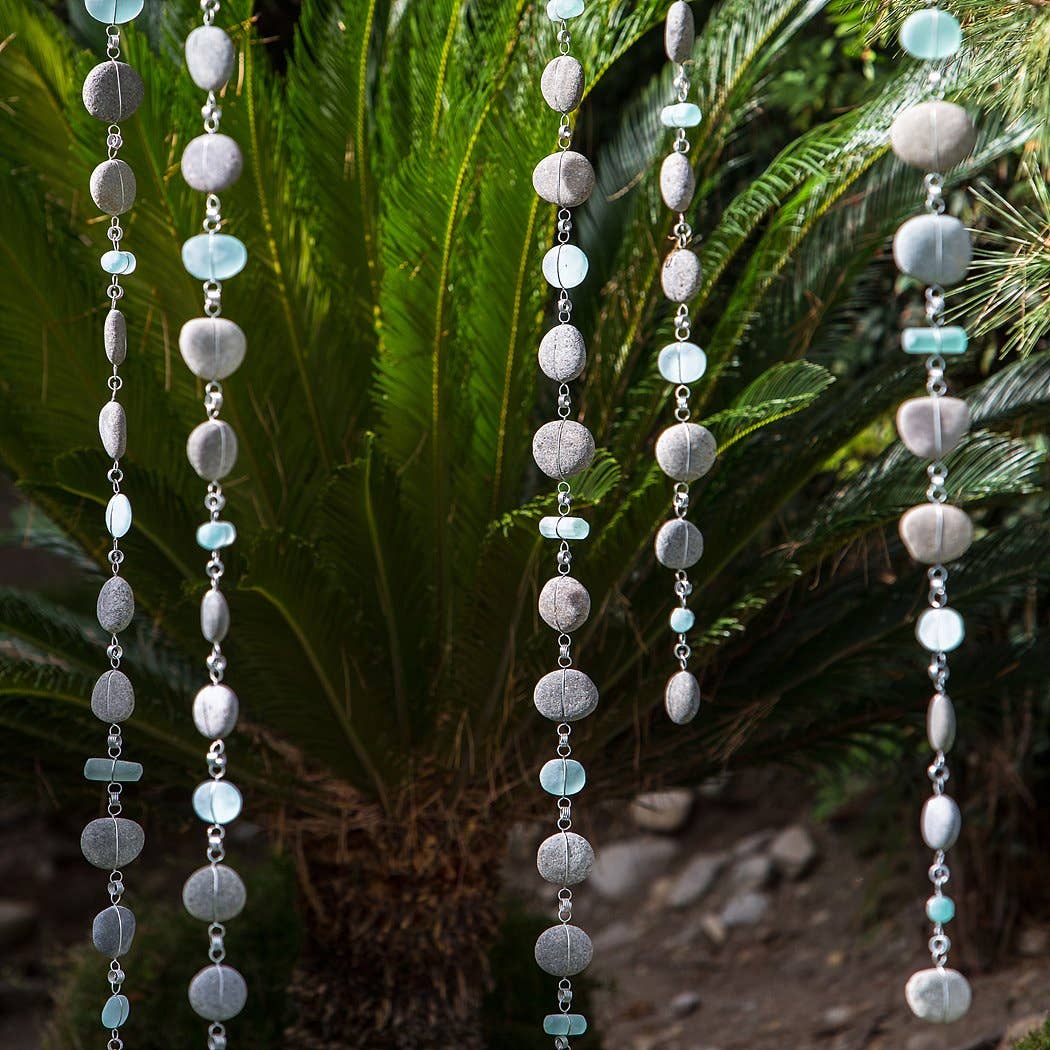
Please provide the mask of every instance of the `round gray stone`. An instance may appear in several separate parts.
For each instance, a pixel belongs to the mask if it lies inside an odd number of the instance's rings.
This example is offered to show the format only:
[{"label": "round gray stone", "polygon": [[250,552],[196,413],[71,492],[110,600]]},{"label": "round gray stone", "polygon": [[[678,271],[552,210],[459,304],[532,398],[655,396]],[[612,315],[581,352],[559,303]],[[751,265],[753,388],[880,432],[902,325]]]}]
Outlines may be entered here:
[{"label": "round gray stone", "polygon": [[962,820],[961,813],[955,801],[947,795],[938,795],[928,799],[922,811],[921,824],[922,837],[929,848],[933,850],[949,850],[956,842],[961,832]]},{"label": "round gray stone", "polygon": [[661,565],[674,570],[688,569],[699,561],[702,556],[704,546],[702,533],[695,525],[684,519],[672,519],[665,523],[656,534],[654,545],[656,558]]},{"label": "round gray stone", "polygon": [[94,67],[85,78],[82,94],[84,106],[92,117],[107,123],[119,123],[133,115],[142,103],[145,91],[141,76],[130,66],[120,61],[106,61]]},{"label": "round gray stone", "polygon": [[660,188],[662,197],[666,205],[675,212],[684,212],[690,205],[694,196],[696,183],[694,171],[688,157],[683,153],[673,152],[662,163],[660,175]]},{"label": "round gray stone", "polygon": [[103,584],[98,596],[96,610],[99,624],[107,633],[116,634],[126,629],[132,622],[135,610],[134,594],[130,585],[122,576],[112,576]]},{"label": "round gray stone", "polygon": [[541,76],[541,93],[548,106],[558,113],[570,113],[578,107],[582,99],[585,83],[585,77],[582,65],[575,57],[563,55],[555,58],[548,63]]},{"label": "round gray stone", "polygon": [[684,725],[692,721],[700,710],[701,696],[699,682],[691,672],[679,671],[670,678],[665,689],[665,709],[669,717],[675,724]]},{"label": "round gray stone", "polygon": [[127,424],[125,410],[119,402],[111,400],[104,405],[99,414],[98,428],[102,445],[107,454],[114,459],[120,459],[126,452]]},{"label": "round gray stone", "polygon": [[196,728],[206,739],[213,740],[228,736],[236,726],[239,713],[239,701],[237,695],[227,686],[218,684],[204,687],[199,691],[194,699],[192,713]]},{"label": "round gray stone", "polygon": [[246,890],[242,879],[232,868],[219,864],[202,867],[188,878],[183,889],[183,902],[188,914],[203,922],[226,922],[240,914],[246,904]]},{"label": "round gray stone", "polygon": [[929,705],[927,715],[927,726],[928,742],[933,750],[946,752],[950,751],[954,743],[956,734],[956,716],[953,703],[946,694],[934,694]]},{"label": "round gray stone", "polygon": [[208,481],[217,481],[227,476],[236,464],[238,446],[236,434],[227,422],[220,420],[209,420],[194,428],[187,441],[187,456],[194,469],[201,478]]},{"label": "round gray stone", "polygon": [[130,717],[135,708],[135,695],[131,681],[121,670],[114,669],[105,672],[99,677],[92,691],[91,706],[93,714],[103,722],[109,724],[121,723]]},{"label": "round gray stone", "polygon": [[948,968],[931,968],[916,972],[908,981],[905,992],[907,1003],[916,1017],[929,1022],[947,1024],[961,1019],[969,1011],[972,1001],[972,992],[968,981],[960,972]]},{"label": "round gray stone", "polygon": [[201,26],[190,32],[185,43],[185,56],[190,77],[197,86],[205,91],[218,91],[232,78],[236,61],[236,53],[232,40],[224,30],[216,26]]},{"label": "round gray stone", "polygon": [[666,257],[661,274],[661,283],[665,296],[674,303],[685,303],[698,292],[701,284],[702,272],[699,257],[689,249],[680,249],[676,248]]},{"label": "round gray stone", "polygon": [[895,120],[890,131],[890,141],[893,151],[902,161],[924,172],[944,172],[966,159],[972,152],[977,139],[976,129],[966,110],[956,104],[940,100],[935,100],[919,104],[901,113]]},{"label": "round gray stone", "polygon": [[90,178],[89,188],[92,199],[98,208],[103,212],[110,215],[121,215],[130,210],[136,198],[137,182],[132,168],[121,159],[111,159],[103,162],[94,169]]},{"label": "round gray stone", "polygon": [[570,977],[580,973],[589,965],[593,957],[593,946],[590,938],[586,932],[577,926],[567,924],[552,927],[542,933],[538,939],[535,948],[535,959],[540,968],[550,975],[560,977]]},{"label": "round gray stone", "polygon": [[973,538],[973,524],[968,514],[959,508],[947,504],[927,503],[909,509],[900,519],[899,532],[906,549],[914,559],[924,564],[933,565],[946,564],[962,556],[971,546]]},{"label": "round gray stone", "polygon": [[590,161],[583,154],[570,150],[557,152],[541,160],[533,172],[533,186],[539,196],[550,203],[569,208],[581,205],[590,197],[595,185],[595,173]]},{"label": "round gray stone", "polygon": [[241,366],[246,354],[246,337],[241,328],[233,321],[220,317],[205,317],[192,319],[184,324],[180,332],[179,341],[180,352],[186,365],[194,375],[207,381],[223,380],[233,374]]},{"label": "round gray stone", "polygon": [[573,668],[562,668],[547,674],[538,681],[533,696],[535,706],[543,716],[555,722],[573,722],[587,717],[596,710],[599,700],[599,693],[593,681],[587,674]]},{"label": "round gray stone", "polygon": [[676,481],[691,482],[707,474],[714,464],[717,454],[717,445],[713,436],[706,428],[694,423],[678,423],[661,432],[656,444],[656,459],[662,471]]},{"label": "round gray stone", "polygon": [[910,399],[902,403],[896,415],[896,426],[902,442],[915,456],[924,459],[938,459],[954,450],[970,428],[970,413],[967,403],[960,399],[945,396],[937,397],[930,396]]},{"label": "round gray stone", "polygon": [[82,832],[80,846],[85,859],[94,866],[103,870],[119,869],[133,862],[140,854],[144,845],[144,832],[141,826],[133,820],[120,817],[106,817],[91,821]]},{"label": "round gray stone", "polygon": [[581,375],[586,365],[587,357],[586,343],[582,334],[574,325],[560,324],[548,331],[542,340],[538,352],[539,366],[544,375],[553,380],[560,383],[572,381]]},{"label": "round gray stone", "polygon": [[235,183],[241,176],[243,169],[243,157],[240,148],[234,139],[220,133],[201,135],[191,140],[184,150],[181,162],[181,169],[184,180],[191,188],[203,193],[219,193]]},{"label": "round gray stone", "polygon": [[553,629],[563,633],[570,633],[583,625],[589,617],[591,606],[590,596],[586,588],[577,580],[570,576],[557,576],[547,581],[539,594],[538,607],[541,618]]},{"label": "round gray stone", "polygon": [[118,905],[114,905],[98,913],[93,921],[92,940],[94,946],[101,954],[110,958],[117,958],[126,954],[130,950],[136,929],[136,922],[133,914],[128,908]]},{"label": "round gray stone", "polygon": [[972,259],[972,245],[969,233],[961,221],[954,217],[945,215],[925,214],[909,219],[898,229],[893,242],[893,253],[898,268],[904,273],[925,284],[948,286],[956,284],[964,279]]},{"label": "round gray stone", "polygon": [[112,309],[108,312],[104,325],[104,343],[106,355],[110,363],[118,366],[124,362],[127,352],[127,331],[126,320],[122,312],[116,309]]},{"label": "round gray stone", "polygon": [[212,1022],[223,1022],[231,1019],[241,1012],[247,1000],[247,985],[240,973],[226,964],[215,964],[206,967],[195,975],[189,986],[189,1001],[192,1008],[200,1017]]},{"label": "round gray stone", "polygon": [[203,637],[208,641],[214,644],[221,643],[227,635],[230,625],[230,614],[228,604],[224,595],[219,590],[208,590],[202,598],[200,611],[201,629]]},{"label": "round gray stone", "polygon": [[586,427],[572,420],[559,420],[543,425],[535,434],[533,442],[533,456],[538,467],[547,476],[557,480],[563,480],[578,474],[587,468],[593,460],[595,449],[594,439]]},{"label": "round gray stone", "polygon": [[695,22],[691,6],[683,0],[675,0],[668,13],[665,25],[665,51],[671,62],[684,63],[691,59],[695,41]]},{"label": "round gray stone", "polygon": [[588,878],[592,870],[595,858],[593,849],[586,839],[574,832],[558,832],[545,840],[539,847],[537,855],[537,867],[542,879],[559,886],[568,887],[580,884]]}]

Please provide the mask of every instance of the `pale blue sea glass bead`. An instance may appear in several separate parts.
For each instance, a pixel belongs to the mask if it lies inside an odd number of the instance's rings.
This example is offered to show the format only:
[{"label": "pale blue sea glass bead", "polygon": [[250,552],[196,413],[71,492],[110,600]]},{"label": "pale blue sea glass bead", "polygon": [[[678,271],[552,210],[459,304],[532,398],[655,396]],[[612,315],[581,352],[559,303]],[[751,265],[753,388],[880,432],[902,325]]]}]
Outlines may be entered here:
[{"label": "pale blue sea glass bead", "polygon": [[585,0],[549,0],[546,10],[549,19],[554,22],[570,19],[581,15],[585,9]]},{"label": "pale blue sea glass bead", "polygon": [[113,995],[107,1001],[101,1013],[101,1021],[103,1029],[118,1029],[126,1023],[130,1014],[130,1003],[127,997],[123,995]]},{"label": "pale blue sea glass bead", "polygon": [[675,608],[670,615],[670,624],[673,631],[677,633],[685,633],[692,629],[695,623],[695,615],[691,610],[684,608]]},{"label": "pale blue sea glass bead", "polygon": [[947,12],[936,8],[928,8],[916,12],[906,19],[900,30],[900,42],[903,49],[911,56],[925,60],[938,60],[950,57],[960,50],[963,38],[961,27],[956,18]]},{"label": "pale blue sea glass bead", "polygon": [[94,782],[111,783],[134,783],[140,781],[143,773],[143,768],[140,763],[106,758],[91,758],[86,761],[84,769],[84,776],[86,780]]},{"label": "pale blue sea glass bead", "polygon": [[577,246],[570,244],[553,246],[546,254],[543,261],[542,269],[545,279],[555,288],[571,289],[580,285],[586,277],[589,269],[589,262],[584,252]]},{"label": "pale blue sea glass bead", "polygon": [[954,326],[945,327],[915,327],[903,329],[901,335],[902,348],[906,353],[925,356],[935,354],[947,356],[964,354],[968,347],[968,336],[963,328]]},{"label": "pale blue sea glass bead", "polygon": [[570,540],[584,540],[589,536],[590,528],[589,523],[584,519],[571,516],[549,516],[541,519],[539,526],[540,534],[547,539]]},{"label": "pale blue sea glass bead", "polygon": [[545,1035],[556,1036],[583,1036],[587,1030],[587,1020],[582,1014],[548,1014],[544,1020],[543,1028]]},{"label": "pale blue sea glass bead", "polygon": [[196,535],[198,545],[206,551],[214,551],[230,546],[236,541],[237,533],[235,526],[231,522],[219,521],[210,521],[199,526]]},{"label": "pale blue sea glass bead", "polygon": [[241,272],[247,261],[247,251],[245,246],[238,238],[224,234],[202,234],[191,238],[182,247],[182,257],[185,269],[193,276],[201,280],[212,280],[221,281],[232,277]]},{"label": "pale blue sea glass bead", "polygon": [[103,254],[100,260],[101,268],[107,273],[118,276],[132,274],[137,269],[137,260],[133,253],[121,250],[111,250]]},{"label": "pale blue sea glass bead", "polygon": [[957,648],[965,638],[964,622],[962,617],[955,609],[947,608],[928,609],[919,616],[916,627],[916,636],[921,645],[930,652],[950,652]]},{"label": "pale blue sea glass bead", "polygon": [[132,509],[130,501],[127,496],[122,493],[118,493],[111,498],[107,506],[105,514],[106,527],[111,536],[118,539],[122,538],[129,532],[132,522]]},{"label": "pale blue sea glass bead", "polygon": [[699,126],[702,118],[702,113],[699,107],[693,103],[681,102],[664,107],[661,111],[660,120],[665,127],[672,128],[682,128]]},{"label": "pale blue sea glass bead", "polygon": [[207,823],[223,824],[230,823],[238,817],[242,808],[242,797],[240,791],[232,784],[226,781],[217,781],[211,780],[200,784],[194,792],[192,801],[194,810],[199,817]]},{"label": "pale blue sea glass bead", "polygon": [[120,25],[131,21],[142,12],[144,5],[144,0],[85,0],[85,7],[89,15],[97,21],[106,25]]},{"label": "pale blue sea glass bead", "polygon": [[661,376],[669,382],[677,384],[689,384],[701,378],[706,373],[707,361],[705,352],[696,344],[689,342],[677,342],[664,347],[659,356],[658,365]]},{"label": "pale blue sea glass bead", "polygon": [[541,787],[550,794],[559,797],[573,795],[579,792],[585,786],[586,778],[584,767],[576,760],[558,758],[547,762],[542,768],[539,776]]},{"label": "pale blue sea glass bead", "polygon": [[926,913],[931,922],[942,924],[948,923],[954,919],[956,911],[953,900],[947,896],[935,895],[928,899],[926,906]]}]

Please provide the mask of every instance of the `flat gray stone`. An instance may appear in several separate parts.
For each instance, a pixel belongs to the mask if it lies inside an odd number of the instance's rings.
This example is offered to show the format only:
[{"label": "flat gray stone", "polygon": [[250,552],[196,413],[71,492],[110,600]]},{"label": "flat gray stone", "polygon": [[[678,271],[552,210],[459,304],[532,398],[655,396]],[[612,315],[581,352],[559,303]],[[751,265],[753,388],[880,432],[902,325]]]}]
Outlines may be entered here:
[{"label": "flat gray stone", "polygon": [[197,693],[193,703],[192,715],[196,728],[206,739],[212,740],[224,738],[234,731],[239,715],[239,700],[233,690],[222,684],[213,684],[203,688]]},{"label": "flat gray stone", "polygon": [[111,458],[116,459],[123,457],[126,451],[127,431],[127,424],[125,410],[119,402],[111,400],[104,405],[99,414],[98,428],[101,442],[105,451]]},{"label": "flat gray stone", "polygon": [[84,105],[91,116],[106,123],[120,123],[134,114],[144,99],[145,90],[141,76],[130,66],[120,61],[106,61],[91,69],[84,80],[82,95]]},{"label": "flat gray stone", "polygon": [[956,734],[956,713],[951,699],[945,694],[935,694],[932,698],[928,708],[927,717],[927,729],[928,741],[932,750],[946,752],[950,751],[954,743]]},{"label": "flat gray stone", "polygon": [[933,850],[949,850],[956,842],[961,832],[962,822],[961,812],[953,799],[946,795],[940,795],[929,798],[923,808],[921,820],[921,830],[923,838],[928,847]]},{"label": "flat gray stone", "polygon": [[732,898],[723,910],[721,916],[721,921],[727,929],[757,925],[765,917],[769,910],[771,901],[767,894],[752,890],[740,894]]},{"label": "flat gray stone", "polygon": [[113,669],[103,673],[97,681],[92,691],[91,706],[93,714],[103,722],[109,724],[118,724],[128,719],[134,711],[135,703],[135,695],[131,680],[119,669]]},{"label": "flat gray stone", "polygon": [[219,590],[208,590],[202,598],[200,611],[201,629],[203,637],[208,641],[214,644],[220,644],[227,635],[230,624],[230,613],[225,596]]},{"label": "flat gray stone", "polygon": [[128,908],[118,905],[114,905],[98,913],[93,921],[92,940],[94,946],[101,954],[110,958],[118,958],[126,954],[130,950],[136,929],[136,922],[133,914]]},{"label": "flat gray stone", "polygon": [[201,867],[187,879],[183,889],[183,903],[188,913],[199,921],[211,923],[228,921],[240,914],[246,904],[246,889],[240,876],[230,867],[219,864]]},{"label": "flat gray stone", "polygon": [[536,192],[541,198],[560,207],[571,208],[581,205],[589,198],[595,186],[595,173],[590,161],[583,154],[570,150],[557,152],[541,160],[534,170],[533,185]]},{"label": "flat gray stone", "polygon": [[224,30],[216,26],[199,26],[189,33],[185,43],[185,54],[188,71],[194,83],[204,91],[219,91],[232,77],[236,62],[236,53],[232,40]]},{"label": "flat gray stone", "polygon": [[963,107],[943,100],[935,100],[921,103],[905,111],[896,118],[890,130],[890,141],[893,151],[902,161],[924,172],[944,172],[960,163],[970,155],[975,145],[977,136],[973,122]]},{"label": "flat gray stone", "polygon": [[808,829],[800,825],[792,825],[777,834],[770,845],[770,857],[778,872],[788,879],[796,880],[806,875],[816,863],[819,856],[818,846]]},{"label": "flat gray stone", "polygon": [[590,876],[595,860],[593,848],[585,838],[573,832],[559,832],[544,840],[537,851],[537,868],[541,877],[548,882],[561,887],[570,887],[582,883]]},{"label": "flat gray stone", "polygon": [[905,991],[907,1003],[917,1018],[930,1022],[945,1024],[959,1020],[968,1013],[972,1000],[972,993],[969,983],[960,972],[948,968],[930,968],[915,973],[908,981]]},{"label": "flat gray stone", "polygon": [[670,678],[665,688],[665,709],[672,722],[679,725],[689,724],[699,712],[701,698],[699,682],[691,672],[679,671]]},{"label": "flat gray stone", "polygon": [[573,325],[567,323],[558,325],[546,333],[541,342],[538,352],[539,367],[545,376],[559,383],[569,382],[579,377],[586,366],[587,356],[586,344],[582,333]]},{"label": "flat gray stone", "polygon": [[582,99],[585,85],[585,77],[583,67],[577,59],[569,55],[561,55],[550,61],[545,68],[541,77],[541,93],[548,106],[558,113],[570,113],[578,107]]},{"label": "flat gray stone", "polygon": [[691,249],[675,248],[665,259],[661,273],[661,284],[665,295],[671,302],[684,303],[696,295],[700,288],[702,279],[702,271],[699,258]]},{"label": "flat gray stone", "polygon": [[187,456],[196,473],[204,480],[217,481],[227,476],[236,464],[238,445],[235,433],[227,422],[220,420],[208,420],[195,428],[191,433],[187,442]]},{"label": "flat gray stone", "polygon": [[193,318],[184,324],[180,332],[179,341],[180,354],[193,375],[210,382],[226,379],[240,367],[246,355],[246,338],[242,329],[233,321],[220,317]]},{"label": "flat gray stone", "polygon": [[106,817],[91,821],[85,828],[81,837],[81,850],[87,861],[95,867],[109,871],[122,868],[131,863],[138,857],[144,847],[144,832],[141,826],[131,819]]},{"label": "flat gray stone", "polygon": [[112,309],[108,312],[104,325],[104,343],[106,355],[110,363],[118,366],[123,363],[126,358],[127,348],[127,333],[126,320],[122,312],[116,309]]},{"label": "flat gray stone", "polygon": [[181,169],[184,180],[191,188],[203,193],[219,193],[234,184],[241,176],[243,169],[243,155],[235,139],[220,133],[201,135],[191,140],[184,150],[181,162]]},{"label": "flat gray stone", "polygon": [[545,424],[536,432],[533,442],[533,458],[540,470],[549,477],[556,480],[563,480],[577,475],[590,466],[596,451],[593,437],[585,426],[573,420],[558,420]]},{"label": "flat gray stone", "polygon": [[119,216],[130,210],[133,206],[136,198],[137,184],[133,170],[125,161],[118,159],[105,160],[95,168],[90,177],[89,188],[91,197],[98,208],[106,214]]},{"label": "flat gray stone", "polygon": [[697,424],[685,422],[673,425],[662,432],[657,440],[655,452],[657,461],[662,471],[676,481],[691,482],[707,474],[714,464],[717,454],[717,445],[713,436],[707,429]]},{"label": "flat gray stone", "polygon": [[191,1007],[200,1017],[212,1022],[219,1023],[232,1019],[242,1011],[247,1000],[247,986],[241,974],[233,968],[224,964],[214,964],[206,967],[197,973],[191,981],[188,994]]},{"label": "flat gray stone", "polygon": [[951,286],[963,280],[972,261],[972,245],[969,233],[961,221],[949,215],[924,214],[909,219],[898,229],[893,242],[894,258],[899,269],[904,273],[927,285]]},{"label": "flat gray stone", "polygon": [[571,633],[583,625],[590,615],[591,601],[587,589],[577,580],[570,576],[559,575],[547,581],[540,593],[538,603],[539,613],[544,622],[554,630],[564,633]]},{"label": "flat gray stone", "polygon": [[539,680],[534,691],[534,703],[537,709],[544,717],[556,722],[574,722],[589,716],[596,710],[599,700],[598,688],[587,674],[573,668],[565,668],[551,672]]},{"label": "flat gray stone", "polygon": [[961,557],[971,546],[974,532],[972,522],[966,511],[948,504],[928,503],[911,508],[902,515],[899,525],[900,536],[910,555],[919,562],[930,565],[946,564]]},{"label": "flat gray stone", "polygon": [[134,594],[130,585],[122,576],[111,576],[101,587],[96,607],[98,621],[103,630],[110,634],[117,634],[128,628],[133,619],[135,610]]},{"label": "flat gray stone", "polygon": [[668,906],[677,909],[687,908],[705,898],[714,887],[727,862],[725,853],[704,853],[693,857],[672,883],[667,899]]},{"label": "flat gray stone", "polygon": [[629,814],[634,825],[643,831],[671,834],[678,832],[686,825],[693,810],[694,793],[689,788],[675,788],[659,791],[643,792],[634,797],[629,807]]},{"label": "flat gray stone", "polygon": [[937,460],[953,451],[970,429],[970,413],[967,403],[961,399],[944,396],[938,398],[933,396],[910,399],[902,403],[896,415],[896,426],[902,442],[914,455],[922,459]]},{"label": "flat gray stone", "polygon": [[765,854],[758,854],[737,860],[729,874],[729,883],[737,894],[749,890],[759,890],[764,889],[771,885],[775,879],[776,871],[772,858]]},{"label": "flat gray stone", "polygon": [[603,847],[598,854],[590,880],[590,885],[600,897],[612,901],[622,901],[641,892],[654,877],[663,873],[681,850],[676,840],[661,836],[645,835],[619,841]]},{"label": "flat gray stone", "polygon": [[665,203],[672,211],[683,212],[689,208],[695,192],[695,175],[688,156],[674,151],[662,163],[660,175],[660,188],[662,197]]},{"label": "flat gray stone", "polygon": [[579,927],[569,924],[552,927],[542,933],[537,941],[535,949],[535,959],[540,968],[550,975],[560,977],[570,977],[580,973],[587,968],[593,957],[593,946],[589,935]]},{"label": "flat gray stone", "polygon": [[675,0],[668,12],[665,24],[665,50],[668,57],[673,63],[684,63],[691,60],[695,41],[695,22],[691,6],[683,0]]},{"label": "flat gray stone", "polygon": [[702,556],[704,547],[702,534],[695,525],[684,519],[672,519],[664,524],[657,533],[654,541],[655,555],[661,565],[674,570],[688,569],[699,561]]}]

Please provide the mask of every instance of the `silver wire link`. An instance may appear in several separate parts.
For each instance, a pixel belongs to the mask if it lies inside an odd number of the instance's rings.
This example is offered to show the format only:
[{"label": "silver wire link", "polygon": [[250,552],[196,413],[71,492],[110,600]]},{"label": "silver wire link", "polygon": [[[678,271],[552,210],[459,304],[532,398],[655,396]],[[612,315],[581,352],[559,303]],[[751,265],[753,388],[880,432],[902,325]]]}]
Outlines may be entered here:
[{"label": "silver wire link", "polygon": [[227,1040],[225,1026],[219,1023],[214,1023],[209,1027],[208,1050],[227,1050]]},{"label": "silver wire link", "polygon": [[944,178],[940,173],[930,173],[925,176],[924,183],[926,191],[925,209],[932,214],[943,214],[946,208],[946,204],[943,195]]}]

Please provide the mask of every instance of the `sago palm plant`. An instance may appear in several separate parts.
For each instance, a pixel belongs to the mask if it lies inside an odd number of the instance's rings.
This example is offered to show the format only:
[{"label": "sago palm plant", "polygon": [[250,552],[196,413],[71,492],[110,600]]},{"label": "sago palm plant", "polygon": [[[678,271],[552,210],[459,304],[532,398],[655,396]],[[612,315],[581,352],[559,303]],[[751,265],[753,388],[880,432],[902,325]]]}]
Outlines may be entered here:
[{"label": "sago palm plant", "polygon": [[[551,31],[537,0],[306,0],[286,69],[276,72],[253,30],[248,0],[230,0],[240,47],[240,71],[223,102],[224,124],[246,148],[246,175],[223,202],[252,262],[227,291],[228,314],[245,324],[251,349],[226,401],[242,452],[227,495],[241,538],[229,568],[235,626],[226,651],[246,721],[232,758],[254,813],[295,858],[308,937],[296,964],[289,1046],[475,1047],[507,820],[537,812],[536,767],[551,740],[529,697],[554,656],[534,609],[544,554],[536,523],[551,501],[530,460],[531,431],[552,409],[536,386],[534,355],[551,307],[538,268],[554,217],[532,194],[531,166],[552,147],[552,123],[536,87]],[[699,186],[692,223],[701,233],[706,279],[694,307],[711,368],[697,392],[722,456],[693,502],[707,550],[695,573],[696,665],[705,675],[705,708],[689,729],[670,726],[660,708],[670,657],[668,574],[654,570],[649,541],[669,502],[650,450],[668,401],[653,356],[670,327],[656,281],[668,225],[653,184],[666,138],[655,117],[670,88],[657,53],[664,0],[592,3],[575,48],[590,76],[581,125],[601,186],[580,219],[592,269],[577,311],[591,359],[577,398],[601,451],[578,487],[596,534],[579,567],[596,607],[580,645],[602,691],[602,708],[578,740],[597,794],[698,778],[732,764],[832,755],[876,740],[923,707],[922,662],[908,624],[923,595],[888,524],[923,491],[922,469],[894,443],[888,415],[922,378],[895,348],[893,326],[863,327],[873,295],[893,294],[884,264],[871,265],[896,221],[916,208],[916,180],[883,155],[891,115],[922,87],[906,64],[858,106],[796,139],[753,133],[763,87],[798,34],[816,33],[821,0],[734,0],[696,5],[701,18],[695,57],[704,122],[694,137]],[[0,716],[11,756],[37,755],[53,783],[71,784],[97,733],[87,705],[103,646],[90,614],[103,552],[101,454],[94,446],[103,301],[97,261],[104,230],[83,192],[101,140],[78,95],[91,53],[35,2],[0,0],[0,260],[0,458],[30,501],[57,527],[30,534],[68,556],[73,574],[61,595],[7,590],[0,599]],[[199,312],[200,287],[180,268],[179,243],[196,228],[198,203],[176,174],[182,147],[198,125],[199,99],[181,70],[178,48],[196,4],[164,3],[124,49],[147,83],[147,101],[126,129],[124,155],[138,173],[140,195],[127,232],[140,261],[128,307],[132,328],[124,386],[131,438],[126,472],[137,524],[124,549],[141,610],[127,662],[143,700],[128,731],[136,754],[152,753],[146,783],[187,791],[201,767],[201,745],[186,714],[204,656],[196,622],[203,560],[193,541],[202,492],[182,453],[202,395],[174,348],[180,323]],[[976,641],[958,663],[960,700],[977,696],[1030,642],[1010,636],[981,652],[982,623],[998,624],[1000,605],[1049,567],[1046,527],[996,509],[1041,484],[1042,456],[1023,434],[1047,412],[1045,353],[988,374],[976,352],[955,371],[973,406],[975,431],[950,462],[953,487],[986,525],[952,584]],[[1029,129],[990,123],[960,181],[1019,145]],[[172,811],[159,806],[143,865],[158,864]]]}]

